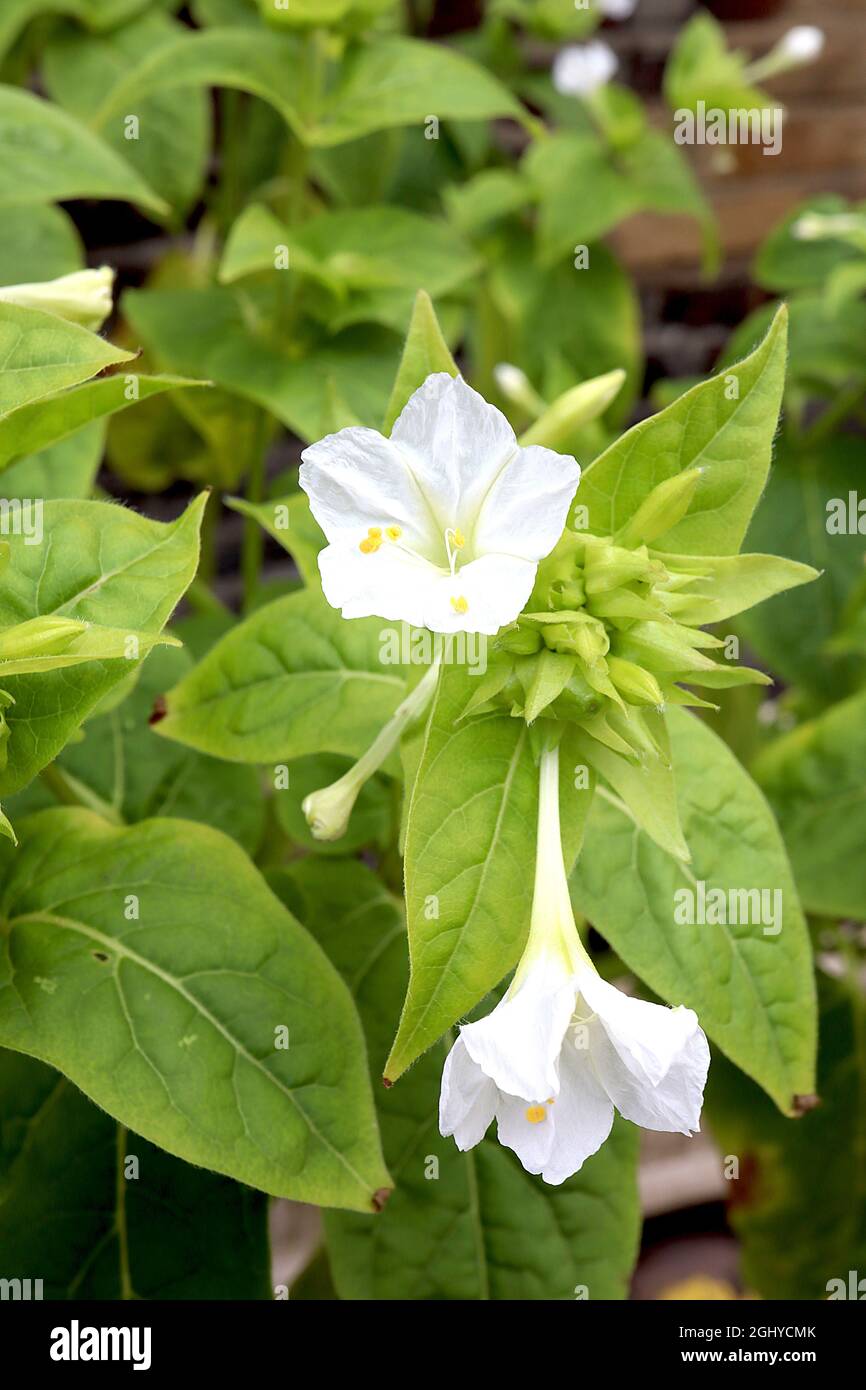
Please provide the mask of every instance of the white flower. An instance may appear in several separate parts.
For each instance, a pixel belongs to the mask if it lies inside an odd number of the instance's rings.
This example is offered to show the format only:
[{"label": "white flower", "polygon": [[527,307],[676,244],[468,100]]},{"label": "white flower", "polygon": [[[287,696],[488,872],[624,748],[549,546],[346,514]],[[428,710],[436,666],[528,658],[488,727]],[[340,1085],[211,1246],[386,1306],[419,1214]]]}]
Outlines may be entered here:
[{"label": "white flower", "polygon": [[811,62],[819,56],[825,46],[825,34],[819,27],[810,25],[799,25],[793,27],[784,34],[776,47],[776,53],[798,63]]},{"label": "white flower", "polygon": [[110,267],[104,266],[98,269],[78,271],[52,280],[0,287],[0,300],[26,307],[45,310],[93,331],[98,331],[111,312],[114,272]]},{"label": "white flower", "polygon": [[535,892],[529,941],[509,991],[489,1016],[462,1028],[444,1066],[440,1102],[440,1130],[464,1151],[478,1144],[495,1116],[499,1141],[516,1152],[526,1171],[539,1174],[550,1184],[561,1184],[601,1147],[611,1130],[615,1110],[644,1128],[689,1134],[697,1131],[709,1061],[709,1048],[694,1011],[681,1007],[672,1009],[631,998],[601,979],[579,941],[571,910],[558,824],[558,758],[555,750],[542,755]]},{"label": "white flower", "polygon": [[388,440],[370,428],[349,427],[305,449],[299,481],[330,544],[318,555],[325,598],[347,618],[376,616],[442,632],[477,632],[492,635],[518,615],[531,593],[538,563],[558,542],[581,472],[575,460],[539,446],[521,448],[507,419],[461,379],[442,373],[429,376],[401,413]]},{"label": "white flower", "polygon": [[618,62],[613,50],[604,42],[597,40],[584,45],[574,45],[563,48],[555,57],[551,74],[554,87],[560,94],[572,96],[588,96],[608,82],[617,70]]},{"label": "white flower", "polygon": [[605,17],[615,20],[623,20],[629,18],[634,12],[637,6],[638,0],[600,0],[599,7],[601,12]]}]

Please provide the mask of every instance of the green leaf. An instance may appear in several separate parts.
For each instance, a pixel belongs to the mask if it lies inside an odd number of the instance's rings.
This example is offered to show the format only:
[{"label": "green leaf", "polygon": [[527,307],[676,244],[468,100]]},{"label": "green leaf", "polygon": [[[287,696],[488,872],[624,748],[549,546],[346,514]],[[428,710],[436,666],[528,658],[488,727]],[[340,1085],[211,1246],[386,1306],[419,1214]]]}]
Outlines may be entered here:
[{"label": "green leaf", "polygon": [[[69,498],[82,499],[89,497],[103,456],[105,430],[101,421],[94,420],[63,439],[7,465],[3,471],[2,492],[5,498],[23,500],[38,498],[49,500]],[[4,422],[0,422],[0,440],[4,433]],[[17,412],[8,419],[15,420]]]},{"label": "green leaf", "polygon": [[827,530],[828,504],[839,498],[847,508],[849,494],[862,486],[862,446],[856,437],[839,436],[801,452],[781,440],[768,485],[749,530],[749,543],[759,549],[772,549],[822,571],[820,581],[794,593],[778,596],[738,618],[735,626],[768,667],[788,684],[796,684],[826,700],[851,692],[863,664],[841,659],[826,648],[841,619],[850,593],[863,573],[863,537],[855,531],[830,535]]},{"label": "green leaf", "polygon": [[595,135],[562,132],[531,146],[521,168],[534,188],[540,204],[538,231],[542,259],[549,265],[574,252],[577,246],[593,243],[625,219],[642,210],[675,214],[691,214],[707,225],[711,215],[685,157],[666,135],[648,128],[624,149],[612,149]]},{"label": "green leaf", "polygon": [[795,1120],[782,1117],[747,1079],[721,1057],[711,1065],[705,1113],[723,1151],[739,1156],[740,1178],[733,1188],[729,1219],[738,1239],[743,1275],[747,1287],[766,1299],[793,1300],[862,1297],[862,1285],[852,1293],[850,1270],[860,1280],[866,1257],[866,1111],[858,1099],[866,1083],[864,1000],[860,989],[852,980],[839,984],[820,978],[821,1013],[818,1076],[819,1105]]},{"label": "green leaf", "polygon": [[[11,556],[0,595],[0,628],[49,614],[155,635],[159,633],[196,572],[203,496],[175,522],[164,524],[146,519],[128,510],[102,502],[54,501],[43,505],[43,544],[30,545],[26,535],[10,535]],[[85,664],[74,669],[10,678],[6,685],[15,702],[7,714],[10,731],[5,769],[0,774],[0,795],[10,794],[23,786],[53,758],[94,706],[134,669],[135,662],[123,659]]]},{"label": "green leaf", "polygon": [[128,163],[95,134],[66,112],[26,91],[2,85],[0,89],[0,134],[4,155],[0,176],[0,205],[43,203],[85,198],[126,201],[161,215],[167,211],[166,205]]},{"label": "green leaf", "polygon": [[610,1138],[576,1176],[555,1188],[524,1172],[516,1158],[491,1136],[466,1154],[437,1133],[436,1119],[444,1049],[434,1049],[390,1092],[376,1085],[390,1038],[390,1018],[406,982],[406,941],[400,905],[360,862],[345,863],[337,875],[330,866],[309,859],[276,876],[275,889],[286,894],[350,986],[365,1026],[384,1147],[397,1184],[385,1210],[375,1221],[336,1212],[326,1215],[326,1236],[332,1274],[341,1298],[376,1300],[569,1300],[584,1285],[590,1299],[624,1299],[637,1246],[639,1215],[636,1187],[637,1130],[618,1118]]},{"label": "green leaf", "polygon": [[53,314],[0,301],[0,419],[27,404],[85,380],[111,365],[131,360],[133,354],[112,346],[97,335]]},{"label": "green leaf", "polygon": [[165,713],[155,726],[159,733],[204,752],[233,761],[273,763],[320,751],[359,757],[407,693],[403,667],[383,665],[380,652],[382,626],[379,619],[344,620],[312,589],[274,600],[239,624],[165,697]]},{"label": "green leaf", "polygon": [[[179,211],[187,210],[202,190],[210,149],[210,110],[207,93],[198,89],[159,93],[136,104],[133,112],[139,123],[136,138],[129,138],[128,113],[118,113],[96,129],[103,139],[142,176],[150,188]],[[53,35],[44,53],[42,69],[49,95],[85,124],[91,124],[95,94],[109,90],[146,55],[188,31],[166,14],[151,11],[107,33],[92,37],[69,25]]]},{"label": "green leaf", "polygon": [[754,278],[764,288],[777,293],[786,293],[792,290],[821,290],[832,272],[844,266],[855,264],[862,260],[862,254],[840,237],[801,238],[793,230],[804,214],[817,213],[824,215],[848,214],[852,211],[863,210],[864,204],[850,206],[847,200],[836,194],[827,194],[804,202],[791,211],[770,233],[759,249],[753,267]]},{"label": "green leaf", "polygon": [[730,110],[762,108],[771,105],[771,98],[747,80],[746,57],[742,52],[728,49],[725,30],[717,20],[703,12],[691,18],[681,29],[664,71],[664,95],[668,106],[676,113],[684,108],[694,109],[699,101],[704,101],[707,108],[720,108],[726,112]]},{"label": "green leaf", "polygon": [[[70,436],[92,421],[104,418],[161,392],[206,384],[168,375],[158,376],[116,373],[93,381],[88,381],[52,395],[43,395],[37,400],[17,408],[0,420],[0,468],[23,456],[38,452]],[[113,360],[125,360],[130,354],[121,354]],[[104,347],[103,340],[96,340]]]},{"label": "green leaf", "polygon": [[[168,1152],[276,1195],[370,1212],[388,1181],[379,1146],[361,1029],[348,992],[324,954],[270,892],[242,851],[227,836],[187,821],[152,820],[130,829],[117,829],[85,811],[61,810],[37,814],[21,826],[21,849],[8,852],[2,902],[4,954],[0,968],[0,1042],[56,1066],[110,1115]],[[182,903],[183,931],[178,931],[178,903]]]},{"label": "green leaf", "polygon": [[292,342],[283,332],[269,326],[268,317],[275,309],[271,295],[263,306],[252,295],[216,288],[207,290],[155,290],[128,292],[122,301],[134,331],[163,369],[210,380],[265,408],[305,440],[321,438],[321,424],[330,407],[330,385],[332,381],[354,414],[365,423],[378,423],[384,412],[393,375],[395,338],[388,330],[367,327],[349,330],[321,344]]},{"label": "green leaf", "polygon": [[775,811],[788,849],[804,907],[812,913],[866,921],[866,877],[863,870],[863,845],[866,840],[866,789],[862,773],[866,762],[866,691],[836,705],[772,744],[759,757],[753,771]]},{"label": "green leaf", "polygon": [[432,301],[426,290],[418,290],[405,344],[385,416],[384,429],[389,435],[397,418],[413,393],[421,386],[431,373],[446,372],[452,376],[458,376],[458,369],[443,336]]},{"label": "green leaf", "polygon": [[119,1126],[56,1071],[29,1057],[4,1050],[0,1052],[0,1182],[0,1237],[6,1274],[27,1278],[30,1271],[43,1271],[45,1299],[266,1299],[271,1297],[266,1202],[263,1197],[227,1179],[186,1165]]},{"label": "green leaf", "polygon": [[786,317],[784,308],[779,310],[765,339],[752,354],[734,367],[687,392],[666,409],[634,426],[591,464],[584,474],[576,500],[588,508],[590,531],[609,535],[623,527],[656,485],[687,468],[699,467],[703,470],[688,513],[663,539],[662,552],[717,555],[734,554],[740,549],[749,521],[766,482],[784,382]]},{"label": "green leaf", "polygon": [[416,38],[377,36],[369,45],[359,45],[349,53],[337,84],[324,101],[320,117],[307,134],[308,142],[321,146],[337,145],[365,134],[395,126],[419,126],[419,138],[423,138],[423,126],[432,112],[440,120],[481,120],[509,116],[520,121],[525,115],[523,107],[495,77],[462,54]]},{"label": "green leaf", "polygon": [[74,223],[62,209],[51,206],[26,205],[3,208],[3,236],[0,242],[0,285],[21,284],[61,277],[83,268],[83,249]]},{"label": "green leaf", "polygon": [[[157,738],[148,724],[157,696],[191,669],[194,661],[184,649],[162,647],[149,655],[132,690],[122,702],[85,722],[81,738],[64,747],[53,766],[52,779],[59,777],[74,798],[116,824],[132,823],[158,816],[170,816],[199,822],[229,834],[251,855],[259,848],[264,826],[264,805],[258,769],[226,763]],[[11,800],[9,808],[17,819],[28,812],[54,805],[53,796],[40,780]]]},{"label": "green leaf", "polygon": [[261,503],[252,503],[242,498],[225,498],[226,504],[233,510],[257,521],[292,557],[307,587],[321,588],[321,582],[318,567],[318,553],[327,543],[324,534],[312,514],[306,494],[300,492]]},{"label": "green leaf", "polygon": [[[399,1028],[385,1072],[392,1081],[499,982],[517,962],[528,932],[532,896],[538,789],[538,774],[525,721],[499,713],[461,720],[477,680],[458,666],[445,666],[430,712],[408,812],[405,863],[411,978]],[[561,764],[562,815],[567,837],[578,840],[591,793],[574,792],[569,743]]]},{"label": "green leaf", "polygon": [[[665,1001],[694,1008],[707,1034],[789,1114],[794,1111],[794,1096],[814,1091],[815,1005],[809,940],[781,836],[764,797],[718,737],[696,718],[677,709],[668,713],[681,823],[692,857],[688,867],[661,851],[621,808],[599,794],[591,812],[584,849],[570,880],[576,904],[628,965]],[[699,883],[724,892],[768,889],[769,897],[760,904],[763,921],[700,924]],[[682,889],[693,895],[695,925],[681,924]],[[747,913],[736,900],[727,916],[756,916],[756,902]]]}]

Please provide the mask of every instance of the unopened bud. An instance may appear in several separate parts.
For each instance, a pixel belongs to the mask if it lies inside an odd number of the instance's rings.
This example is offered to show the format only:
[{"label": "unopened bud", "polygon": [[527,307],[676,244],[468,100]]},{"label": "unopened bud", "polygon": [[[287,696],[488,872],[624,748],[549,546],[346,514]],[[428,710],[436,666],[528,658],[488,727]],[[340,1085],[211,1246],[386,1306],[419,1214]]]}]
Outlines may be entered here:
[{"label": "unopened bud", "polygon": [[627,375],[621,368],[583,382],[567,391],[542,413],[520,438],[521,447],[539,445],[558,450],[575,431],[599,417],[619,392]]},{"label": "unopened bud", "polygon": [[615,538],[618,545],[629,547],[650,543],[673,528],[687,513],[699,480],[704,470],[699,467],[684,470],[659,484],[653,489],[617,534]]},{"label": "unopened bud", "polygon": [[616,656],[610,655],[607,660],[609,676],[628,703],[660,707],[665,701],[660,685],[652,673],[632,662]]},{"label": "unopened bud", "polygon": [[24,307],[44,310],[95,332],[99,330],[111,312],[114,272],[110,267],[104,266],[98,269],[78,271],[52,280],[0,287],[0,300]]}]

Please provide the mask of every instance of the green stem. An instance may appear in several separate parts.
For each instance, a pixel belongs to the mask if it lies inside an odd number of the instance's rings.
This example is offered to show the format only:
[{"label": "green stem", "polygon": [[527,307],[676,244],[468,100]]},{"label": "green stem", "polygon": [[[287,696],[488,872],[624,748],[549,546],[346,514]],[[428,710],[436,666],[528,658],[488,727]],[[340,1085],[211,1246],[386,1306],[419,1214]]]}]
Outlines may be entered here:
[{"label": "green stem", "polygon": [[[259,522],[251,517],[246,517],[244,523],[241,558],[241,569],[243,584],[243,610],[248,613],[253,603],[259,587],[264,550],[264,532]],[[258,503],[263,500],[265,487],[265,469],[269,432],[269,419],[266,412],[261,411],[254,435],[246,481],[245,496],[250,503]]]},{"label": "green stem", "polygon": [[124,825],[123,817],[117,808],[106,801],[77,778],[67,772],[55,762],[40,770],[40,779],[60,804],[88,809],[114,825]]}]

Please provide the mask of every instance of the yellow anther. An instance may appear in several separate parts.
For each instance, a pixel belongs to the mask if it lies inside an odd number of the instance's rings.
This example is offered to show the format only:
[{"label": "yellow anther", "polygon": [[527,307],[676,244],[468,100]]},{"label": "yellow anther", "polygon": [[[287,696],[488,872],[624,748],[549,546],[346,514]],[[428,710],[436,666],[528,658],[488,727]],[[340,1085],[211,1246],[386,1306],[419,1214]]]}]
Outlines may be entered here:
[{"label": "yellow anther", "polygon": [[370,527],[368,530],[368,537],[375,540],[381,540],[382,536],[382,531],[380,527]]},{"label": "yellow anther", "polygon": [[465,614],[468,610],[469,605],[467,600],[464,596],[454,597],[452,595],[450,602],[454,611],[459,614]]},{"label": "yellow anther", "polygon": [[546,1104],[551,1105],[555,1103],[555,1098],[552,1097],[547,1099]]},{"label": "yellow anther", "polygon": [[359,547],[362,553],[367,554],[375,553],[380,548],[382,543],[380,539],[370,536],[368,536],[360,542]]},{"label": "yellow anther", "polygon": [[465,545],[465,538],[460,530],[458,529],[453,532],[453,543],[456,549],[462,549]]},{"label": "yellow anther", "polygon": [[529,1106],[525,1113],[526,1118],[530,1123],[535,1124],[542,1122],[546,1119],[546,1112],[543,1106],[539,1105]]},{"label": "yellow anther", "polygon": [[390,540],[395,541],[402,535],[402,528],[393,524],[386,529],[386,535]]}]

